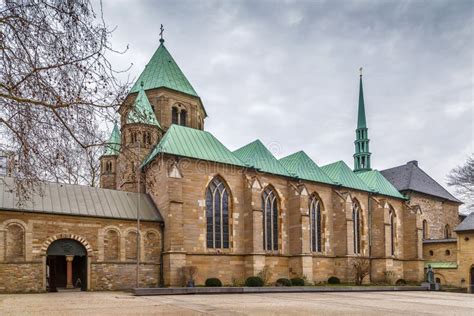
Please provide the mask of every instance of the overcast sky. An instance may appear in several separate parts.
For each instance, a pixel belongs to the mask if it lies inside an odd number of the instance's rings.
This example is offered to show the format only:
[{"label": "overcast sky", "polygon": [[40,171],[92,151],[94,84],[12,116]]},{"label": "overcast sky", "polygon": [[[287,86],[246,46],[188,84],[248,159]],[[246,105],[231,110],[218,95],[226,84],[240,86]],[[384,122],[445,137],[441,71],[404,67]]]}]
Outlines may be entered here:
[{"label": "overcast sky", "polygon": [[258,138],[279,158],[304,149],[320,166],[343,159],[352,168],[357,112],[359,67],[363,67],[366,111],[372,157],[372,167],[379,170],[400,165],[417,159],[421,168],[444,185],[446,174],[455,166],[462,163],[473,150],[473,109],[474,1],[255,1],[165,1],[109,0],[104,2],[104,12],[107,25],[117,28],[112,37],[112,45],[118,49],[130,45],[126,55],[112,58],[116,68],[124,68],[133,63],[130,76],[136,79],[158,46],[160,23],[165,25],[165,45],[202,99],[208,115],[204,126],[230,149],[234,150]]}]

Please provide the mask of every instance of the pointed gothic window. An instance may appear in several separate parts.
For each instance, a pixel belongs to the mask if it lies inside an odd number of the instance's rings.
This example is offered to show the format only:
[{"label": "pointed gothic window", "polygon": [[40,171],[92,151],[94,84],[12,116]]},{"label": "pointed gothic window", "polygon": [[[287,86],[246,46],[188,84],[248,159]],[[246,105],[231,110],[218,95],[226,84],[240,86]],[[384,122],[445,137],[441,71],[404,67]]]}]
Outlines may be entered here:
[{"label": "pointed gothic window", "polygon": [[322,252],[322,230],[323,224],[321,210],[321,205],[320,201],[317,197],[313,195],[310,201],[310,218],[311,252]]},{"label": "pointed gothic window", "polygon": [[264,250],[269,251],[274,251],[278,250],[278,237],[279,233],[278,212],[278,200],[277,195],[272,187],[267,187],[264,191],[262,195],[263,222],[263,234],[264,232],[263,244]]},{"label": "pointed gothic window", "polygon": [[180,116],[180,125],[185,126],[187,126],[187,111],[183,109],[182,111],[181,109]]},{"label": "pointed gothic window", "polygon": [[422,236],[423,240],[429,239],[428,238],[428,224],[426,220],[423,220],[422,225]]},{"label": "pointed gothic window", "polygon": [[207,231],[207,248],[230,248],[229,237],[229,192],[223,181],[219,177],[215,177],[210,183],[206,191],[206,209]]},{"label": "pointed gothic window", "polygon": [[395,244],[396,234],[395,217],[395,213],[392,207],[389,212],[390,228],[390,252],[391,256],[394,256],[395,254]]},{"label": "pointed gothic window", "polygon": [[172,107],[172,124],[178,124],[178,109],[176,107]]},{"label": "pointed gothic window", "polygon": [[361,214],[360,207],[358,203],[359,202],[354,201],[353,204],[352,221],[353,219],[353,250],[354,254],[360,254],[361,252],[361,228],[362,224],[361,219]]}]

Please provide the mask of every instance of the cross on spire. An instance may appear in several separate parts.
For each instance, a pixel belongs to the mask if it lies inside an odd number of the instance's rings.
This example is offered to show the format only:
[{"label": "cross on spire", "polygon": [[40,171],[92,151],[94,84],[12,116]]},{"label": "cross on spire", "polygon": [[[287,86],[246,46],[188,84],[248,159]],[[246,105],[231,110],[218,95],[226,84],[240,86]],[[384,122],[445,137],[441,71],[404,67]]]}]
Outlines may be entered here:
[{"label": "cross on spire", "polygon": [[163,23],[162,25],[161,23],[160,30],[160,34],[159,32],[160,38],[160,43],[163,43],[164,41],[163,35],[164,31]]}]

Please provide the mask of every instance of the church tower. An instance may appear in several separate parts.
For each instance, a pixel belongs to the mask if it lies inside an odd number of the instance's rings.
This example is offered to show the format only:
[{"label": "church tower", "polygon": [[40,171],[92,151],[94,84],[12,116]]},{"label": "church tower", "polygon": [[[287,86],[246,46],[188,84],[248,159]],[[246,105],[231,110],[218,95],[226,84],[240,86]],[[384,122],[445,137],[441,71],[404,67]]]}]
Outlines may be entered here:
[{"label": "church tower", "polygon": [[370,160],[371,154],[369,151],[369,145],[368,130],[366,122],[365,109],[364,98],[363,93],[362,72],[362,68],[360,68],[360,79],[359,92],[358,115],[358,119],[357,124],[355,145],[354,164],[354,171],[366,171],[371,170],[371,162]]},{"label": "church tower", "polygon": [[116,122],[111,134],[107,143],[105,152],[100,158],[100,187],[108,189],[116,189],[116,182],[117,160],[120,151],[121,137],[119,128]]}]

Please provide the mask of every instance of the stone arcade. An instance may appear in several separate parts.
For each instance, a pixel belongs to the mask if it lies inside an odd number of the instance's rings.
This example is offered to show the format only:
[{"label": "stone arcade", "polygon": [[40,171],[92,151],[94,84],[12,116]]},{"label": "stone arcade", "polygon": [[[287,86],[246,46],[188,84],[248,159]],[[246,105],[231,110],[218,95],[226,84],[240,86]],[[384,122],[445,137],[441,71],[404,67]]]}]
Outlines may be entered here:
[{"label": "stone arcade", "polygon": [[[26,205],[18,206],[14,192],[14,178],[3,178],[0,195],[0,291],[15,292],[41,291],[70,286],[91,290],[113,290],[135,287],[136,263],[140,258],[140,287],[183,286],[183,266],[198,267],[196,283],[203,284],[206,278],[217,277],[225,284],[238,283],[268,267],[272,282],[281,277],[303,276],[311,283],[325,282],[333,275],[346,282],[353,280],[351,261],[355,258],[370,259],[370,273],[366,281],[377,282],[402,280],[420,282],[424,277],[423,238],[431,231],[435,239],[448,224],[449,234],[458,223],[458,201],[445,191],[424,192],[423,188],[399,188],[387,171],[381,172],[372,169],[361,74],[353,171],[342,161],[319,167],[303,150],[277,160],[259,139],[232,152],[203,128],[207,114],[200,98],[172,57],[161,39],[159,46],[119,110],[121,123],[114,126],[107,148],[101,159],[101,188],[49,183],[40,184],[44,195],[37,195]],[[142,220],[138,237],[135,220],[138,208]],[[137,236],[141,244],[136,247]]]}]

